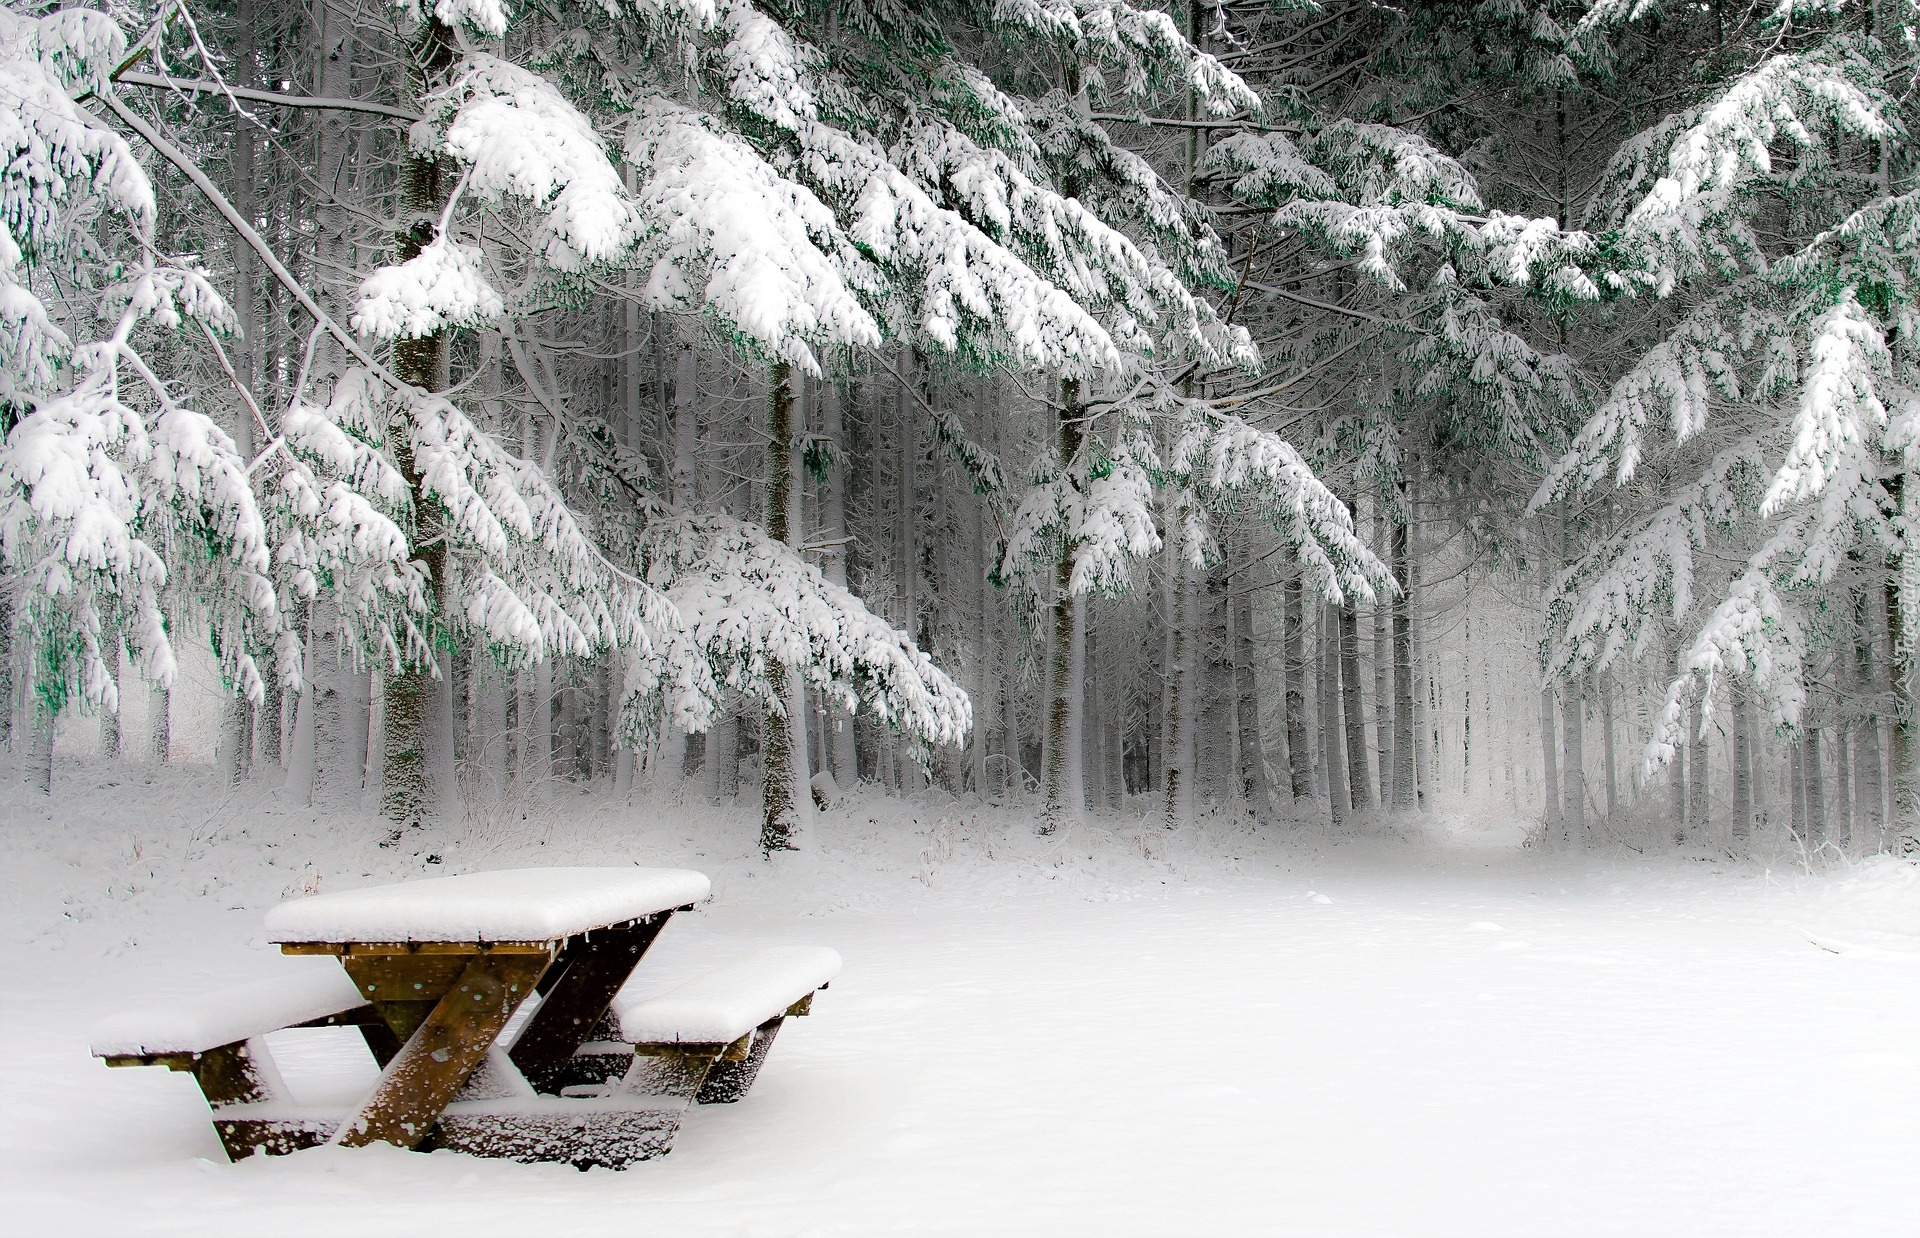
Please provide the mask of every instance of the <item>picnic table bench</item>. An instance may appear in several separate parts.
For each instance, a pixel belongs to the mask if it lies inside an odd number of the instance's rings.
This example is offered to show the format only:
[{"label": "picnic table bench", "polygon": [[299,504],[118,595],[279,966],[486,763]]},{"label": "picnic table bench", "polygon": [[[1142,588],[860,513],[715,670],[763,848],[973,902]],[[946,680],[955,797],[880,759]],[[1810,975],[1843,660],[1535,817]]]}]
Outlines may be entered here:
[{"label": "picnic table bench", "polygon": [[[616,998],[671,915],[707,897],[710,883],[699,873],[676,869],[555,868],[478,873],[316,896],[283,904],[265,917],[268,934],[289,955],[332,955],[342,968],[314,968],[192,999],[153,1004],[106,1019],[94,1030],[93,1051],[113,1066],[160,1065],[194,1074],[213,1113],[215,1129],[230,1157],[290,1151],[323,1143],[457,1149],[484,1155],[619,1167],[666,1152],[691,1102],[736,1099],[749,1088],[783,1019],[805,1009],[840,966],[832,950],[769,950],[654,999],[616,1004]],[[327,1026],[358,1027],[382,1073],[370,1097],[358,1107],[331,1110],[297,1105],[281,1080],[263,1038],[271,1031]],[[537,1003],[508,1042],[502,1037],[517,1009],[537,995]],[[617,1053],[589,1040],[618,1036]]]}]

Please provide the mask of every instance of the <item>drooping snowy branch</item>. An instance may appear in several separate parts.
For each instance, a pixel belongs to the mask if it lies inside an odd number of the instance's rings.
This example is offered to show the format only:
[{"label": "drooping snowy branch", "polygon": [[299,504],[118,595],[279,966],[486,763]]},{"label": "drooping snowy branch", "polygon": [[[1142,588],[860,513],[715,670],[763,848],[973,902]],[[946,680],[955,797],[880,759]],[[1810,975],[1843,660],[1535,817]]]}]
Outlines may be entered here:
[{"label": "drooping snowy branch", "polygon": [[972,726],[971,704],[965,692],[903,634],[872,614],[860,600],[754,526],[717,514],[684,514],[655,522],[645,533],[639,550],[647,583],[673,602],[691,639],[723,685],[774,705],[786,687],[769,680],[769,663],[797,669],[849,711],[863,710],[925,744],[961,743]]}]

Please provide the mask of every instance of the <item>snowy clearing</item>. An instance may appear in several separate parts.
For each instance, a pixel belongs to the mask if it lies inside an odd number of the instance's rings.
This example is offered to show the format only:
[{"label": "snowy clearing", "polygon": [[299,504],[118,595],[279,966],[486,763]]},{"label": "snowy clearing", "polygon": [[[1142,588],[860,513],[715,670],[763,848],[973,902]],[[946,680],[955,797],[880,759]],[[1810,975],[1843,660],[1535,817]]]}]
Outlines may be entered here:
[{"label": "snowy clearing", "polygon": [[[762,864],[750,812],[658,800],[617,814],[606,800],[573,797],[508,840],[459,829],[383,851],[374,822],[286,813],[252,790],[220,803],[211,772],[74,763],[52,803],[9,787],[0,802],[6,878],[0,1168],[15,1233],[300,1235],[456,1229],[461,1233],[660,1234],[1066,1233],[1892,1235],[1920,1233],[1912,1170],[1920,1150],[1920,876],[1888,860],[1816,878],[1689,857],[1551,857],[1517,849],[1518,830],[1465,827],[1422,844],[1198,829],[1180,841],[1119,821],[1044,841],[1018,813],[862,798],[821,817],[819,853]],[[324,1150],[226,1165],[191,1079],[155,1069],[110,1071],[88,1056],[85,1028],[116,1005],[280,967],[260,918],[283,895],[517,864],[628,863],[695,868],[714,879],[712,904],[675,920],[641,973],[663,991],[716,957],[760,943],[833,946],[846,970],[784,1036],[747,1101],[693,1112],[671,1156],[619,1173],[378,1150]],[[373,1075],[351,1031],[280,1033],[275,1049],[297,1093],[351,1094]]]}]

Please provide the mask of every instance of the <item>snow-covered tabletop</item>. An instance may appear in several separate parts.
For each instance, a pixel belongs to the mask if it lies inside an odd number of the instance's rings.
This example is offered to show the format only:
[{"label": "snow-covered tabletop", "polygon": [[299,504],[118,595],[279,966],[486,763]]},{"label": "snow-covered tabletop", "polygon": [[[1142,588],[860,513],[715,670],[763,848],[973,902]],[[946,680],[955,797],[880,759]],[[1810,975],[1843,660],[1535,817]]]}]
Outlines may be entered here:
[{"label": "snow-covered tabletop", "polygon": [[495,871],[423,880],[314,896],[285,903],[268,912],[264,920],[269,940],[280,943],[327,942],[516,942],[551,941],[699,902],[708,896],[711,884],[703,874],[685,869],[557,867]]}]

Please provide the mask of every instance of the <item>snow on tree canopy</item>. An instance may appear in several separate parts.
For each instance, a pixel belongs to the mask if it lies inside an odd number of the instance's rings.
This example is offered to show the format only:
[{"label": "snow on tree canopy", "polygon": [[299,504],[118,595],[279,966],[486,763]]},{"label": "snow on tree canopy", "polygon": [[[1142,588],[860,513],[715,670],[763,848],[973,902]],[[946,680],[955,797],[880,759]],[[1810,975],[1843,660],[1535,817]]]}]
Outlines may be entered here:
[{"label": "snow on tree canopy", "polygon": [[1005,359],[1018,365],[1080,376],[1121,363],[1109,331],[1072,297],[957,212],[943,206],[871,146],[829,126],[811,122],[800,128],[801,168],[850,212],[849,236],[912,290],[922,335],[942,352],[961,352],[981,360]]},{"label": "snow on tree canopy", "polygon": [[[1610,165],[1595,202],[1632,203],[1622,219],[1622,243],[1641,254],[1641,269],[1619,272],[1614,278],[1648,283],[1663,296],[1686,274],[1708,266],[1731,245],[1761,261],[1759,244],[1731,214],[1737,197],[1753,180],[1773,174],[1772,145],[1782,141],[1804,149],[1818,148],[1829,133],[1876,140],[1893,134],[1892,105],[1874,81],[1873,69],[1859,54],[1829,44],[1803,53],[1776,55],[1731,84],[1709,103],[1656,124],[1640,142],[1626,144]],[[1665,145],[1664,170],[1652,152]]]},{"label": "snow on tree canopy", "polygon": [[770,662],[797,669],[850,713],[867,708],[875,717],[926,743],[937,745],[961,743],[972,726],[971,704],[966,693],[915,646],[910,636],[879,619],[857,598],[755,526],[718,514],[685,514],[657,521],[644,532],[639,550],[648,583],[671,600],[692,639],[725,686],[773,704],[786,686],[769,680]]},{"label": "snow on tree canopy", "polygon": [[653,262],[646,289],[649,300],[662,310],[698,308],[717,317],[766,352],[819,375],[815,346],[879,344],[880,328],[860,302],[855,290],[873,287],[874,276],[832,214],[808,189],[781,176],[742,140],[719,130],[708,117],[663,100],[652,100],[634,118],[627,140],[627,153],[644,175],[637,194],[646,229],[641,251]]},{"label": "snow on tree canopy", "polygon": [[401,264],[379,268],[362,283],[351,324],[355,330],[381,340],[423,338],[450,327],[471,328],[487,324],[503,311],[503,300],[484,277],[480,249],[451,241],[443,235]]},{"label": "snow on tree canopy", "polygon": [[1348,507],[1320,480],[1294,447],[1279,436],[1253,426],[1233,414],[1207,408],[1202,402],[1180,400],[1176,436],[1166,469],[1174,482],[1212,505],[1249,499],[1267,520],[1290,541],[1309,583],[1331,602],[1368,601],[1397,591],[1390,571],[1356,533]]},{"label": "snow on tree canopy", "polygon": [[57,224],[62,210],[78,197],[97,196],[132,219],[150,222],[156,210],[153,188],[126,142],[111,130],[97,124],[73,102],[72,93],[93,89],[125,53],[126,39],[115,22],[100,13],[69,8],[39,19],[26,17],[10,10],[0,11],[0,80],[10,104],[0,110],[0,215],[15,245],[28,254],[60,241]]},{"label": "snow on tree canopy", "polygon": [[1197,50],[1180,32],[1171,15],[1161,9],[1137,8],[1120,0],[995,0],[992,14],[995,25],[1022,29],[1056,42],[1088,61],[1097,95],[1117,100],[1137,100],[1174,73],[1209,115],[1220,116],[1262,109],[1258,93],[1211,55]]},{"label": "snow on tree canopy", "polygon": [[711,891],[707,877],[692,870],[659,868],[557,867],[501,870],[414,881],[313,896],[280,904],[264,916],[268,940],[279,942],[545,942],[627,922],[705,900]]},{"label": "snow on tree canopy", "polygon": [[[1158,342],[1177,344],[1177,353],[1254,368],[1258,361],[1246,331],[1222,326],[1210,304],[1195,296],[1159,256],[1102,220],[1080,202],[1027,175],[1006,153],[981,146],[952,126],[924,119],[910,126],[892,153],[900,169],[941,200],[956,203],[963,214],[995,240],[1019,252],[1034,269],[1063,288],[1082,307],[1117,310],[1108,328],[1124,335],[1131,351],[1150,355]],[[1135,328],[1135,323],[1159,327],[1157,333]]]},{"label": "snow on tree canopy", "polygon": [[1761,504],[1761,515],[1770,515],[1787,505],[1820,496],[1831,476],[1879,436],[1887,424],[1887,412],[1874,389],[1874,376],[1890,369],[1890,361],[1880,329],[1868,319],[1849,288],[1838,302],[1811,325],[1811,364],[1802,381],[1800,406],[1793,425],[1793,441]]},{"label": "snow on tree canopy", "polygon": [[508,195],[526,200],[545,214],[534,243],[552,268],[569,273],[617,257],[631,242],[639,221],[617,171],[593,126],[546,78],[489,54],[471,52],[449,84],[426,99],[429,119],[446,125],[439,149],[468,168],[466,187],[491,202]]}]

